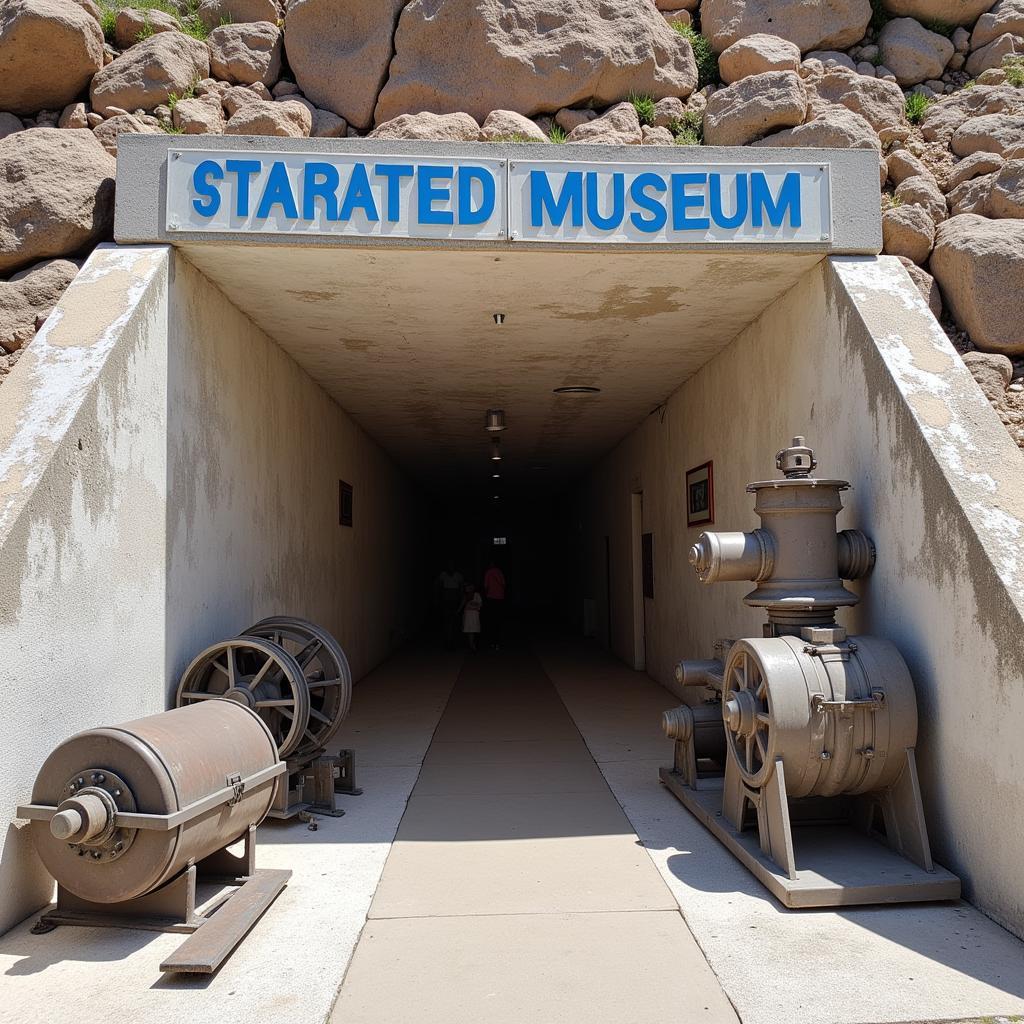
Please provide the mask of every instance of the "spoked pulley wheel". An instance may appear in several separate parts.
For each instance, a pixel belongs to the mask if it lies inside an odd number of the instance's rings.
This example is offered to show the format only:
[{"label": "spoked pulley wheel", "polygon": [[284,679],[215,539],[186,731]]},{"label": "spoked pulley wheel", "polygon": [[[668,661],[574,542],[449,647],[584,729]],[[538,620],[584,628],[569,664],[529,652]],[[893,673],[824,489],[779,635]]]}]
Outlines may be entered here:
[{"label": "spoked pulley wheel", "polygon": [[722,708],[728,746],[744,782],[752,788],[760,787],[766,782],[772,770],[775,758],[775,740],[768,686],[763,666],[753,650],[742,640],[732,647],[725,669]]},{"label": "spoked pulley wheel", "polygon": [[296,757],[325,748],[338,730],[349,709],[352,695],[352,677],[347,659],[341,646],[328,631],[304,619],[286,616],[275,616],[260,621],[241,635],[266,638],[291,653],[302,669],[310,695],[310,713],[308,725],[296,751]]},{"label": "spoked pulley wheel", "polygon": [[176,703],[180,707],[210,699],[230,699],[246,705],[256,712],[268,727],[277,745],[280,758],[290,757],[304,740],[310,721],[310,697],[303,669],[293,655],[281,646],[261,637],[242,636],[212,645],[197,656],[184,672],[178,687]]}]

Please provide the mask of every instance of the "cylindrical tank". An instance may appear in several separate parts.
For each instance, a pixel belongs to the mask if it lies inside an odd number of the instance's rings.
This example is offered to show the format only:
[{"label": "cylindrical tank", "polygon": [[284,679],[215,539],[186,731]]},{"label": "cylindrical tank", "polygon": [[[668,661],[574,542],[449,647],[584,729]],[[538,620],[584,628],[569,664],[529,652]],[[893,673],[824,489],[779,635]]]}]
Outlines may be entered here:
[{"label": "cylindrical tank", "polygon": [[[32,804],[58,807],[50,820],[32,820],[31,833],[42,862],[62,887],[84,900],[111,904],[137,897],[165,883],[193,861],[197,861],[232,843],[265,817],[272,804],[277,783],[276,775],[248,787],[243,781],[278,764],[277,744],[257,714],[237,702],[217,699],[111,727],[91,729],[67,739],[50,754],[39,771],[32,793]],[[234,785],[237,794],[170,829],[116,827],[115,812],[170,815]]]},{"label": "cylindrical tank", "polygon": [[895,783],[905,764],[905,751],[916,744],[917,712],[914,689],[906,664],[893,644],[877,637],[857,636],[831,644],[810,644],[795,635],[740,640],[731,648],[725,669],[722,709],[728,743],[745,784],[755,787],[765,784],[778,757],[782,759],[788,797],[852,795],[885,789]]}]

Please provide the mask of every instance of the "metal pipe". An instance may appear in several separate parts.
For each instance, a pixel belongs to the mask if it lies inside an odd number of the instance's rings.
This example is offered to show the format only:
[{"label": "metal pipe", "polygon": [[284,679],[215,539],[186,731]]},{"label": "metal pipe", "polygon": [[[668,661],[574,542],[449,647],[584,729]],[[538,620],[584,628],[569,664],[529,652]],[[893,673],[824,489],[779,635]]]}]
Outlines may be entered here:
[{"label": "metal pipe", "polygon": [[762,528],[749,532],[717,532],[703,533],[690,551],[689,561],[696,571],[701,582],[710,583],[725,581],[760,581],[769,577],[774,569],[775,551],[773,537]]}]

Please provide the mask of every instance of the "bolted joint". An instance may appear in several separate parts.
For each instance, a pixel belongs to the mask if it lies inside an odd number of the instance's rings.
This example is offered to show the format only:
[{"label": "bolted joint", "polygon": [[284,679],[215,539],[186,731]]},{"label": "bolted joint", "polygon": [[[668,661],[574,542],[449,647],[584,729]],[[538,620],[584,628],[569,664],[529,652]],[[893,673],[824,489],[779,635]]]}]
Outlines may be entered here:
[{"label": "bolted joint", "polygon": [[850,580],[863,578],[871,572],[876,562],[876,551],[873,540],[860,530],[845,530],[837,533],[838,565],[838,574],[841,579]]},{"label": "bolted joint", "polygon": [[676,708],[664,711],[662,718],[662,728],[665,735],[668,739],[678,741],[688,741],[694,733],[694,718],[692,710],[689,706],[683,705]]},{"label": "bolted joint", "polygon": [[763,581],[772,575],[775,559],[775,548],[773,536],[765,529],[757,529],[751,532],[721,532],[703,533],[690,550],[689,560],[702,583],[711,583],[725,581]]}]

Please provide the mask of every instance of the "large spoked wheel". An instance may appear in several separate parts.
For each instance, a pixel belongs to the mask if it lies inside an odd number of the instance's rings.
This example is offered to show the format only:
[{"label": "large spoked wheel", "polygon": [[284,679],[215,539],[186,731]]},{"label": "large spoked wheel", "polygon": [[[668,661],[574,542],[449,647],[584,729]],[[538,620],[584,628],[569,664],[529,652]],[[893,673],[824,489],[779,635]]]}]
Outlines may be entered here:
[{"label": "large spoked wheel", "polygon": [[766,782],[773,768],[775,757],[775,741],[768,687],[763,667],[749,646],[742,642],[733,645],[725,670],[725,698],[722,705],[727,742],[732,756],[745,783],[752,788],[760,787]]},{"label": "large spoked wheel", "polygon": [[303,671],[310,696],[310,713],[308,726],[297,749],[298,756],[325,748],[338,730],[350,707],[352,694],[352,678],[349,664],[342,648],[333,636],[322,628],[304,619],[286,616],[275,616],[260,621],[241,635],[262,637],[279,645],[293,655]]},{"label": "large spoked wheel", "polygon": [[310,718],[310,698],[303,670],[298,661],[280,645],[259,637],[243,636],[212,645],[197,656],[184,672],[178,687],[176,703],[180,708],[206,699],[229,699],[243,704],[255,711],[268,727],[277,745],[279,758],[287,758],[297,750],[308,730]]}]

